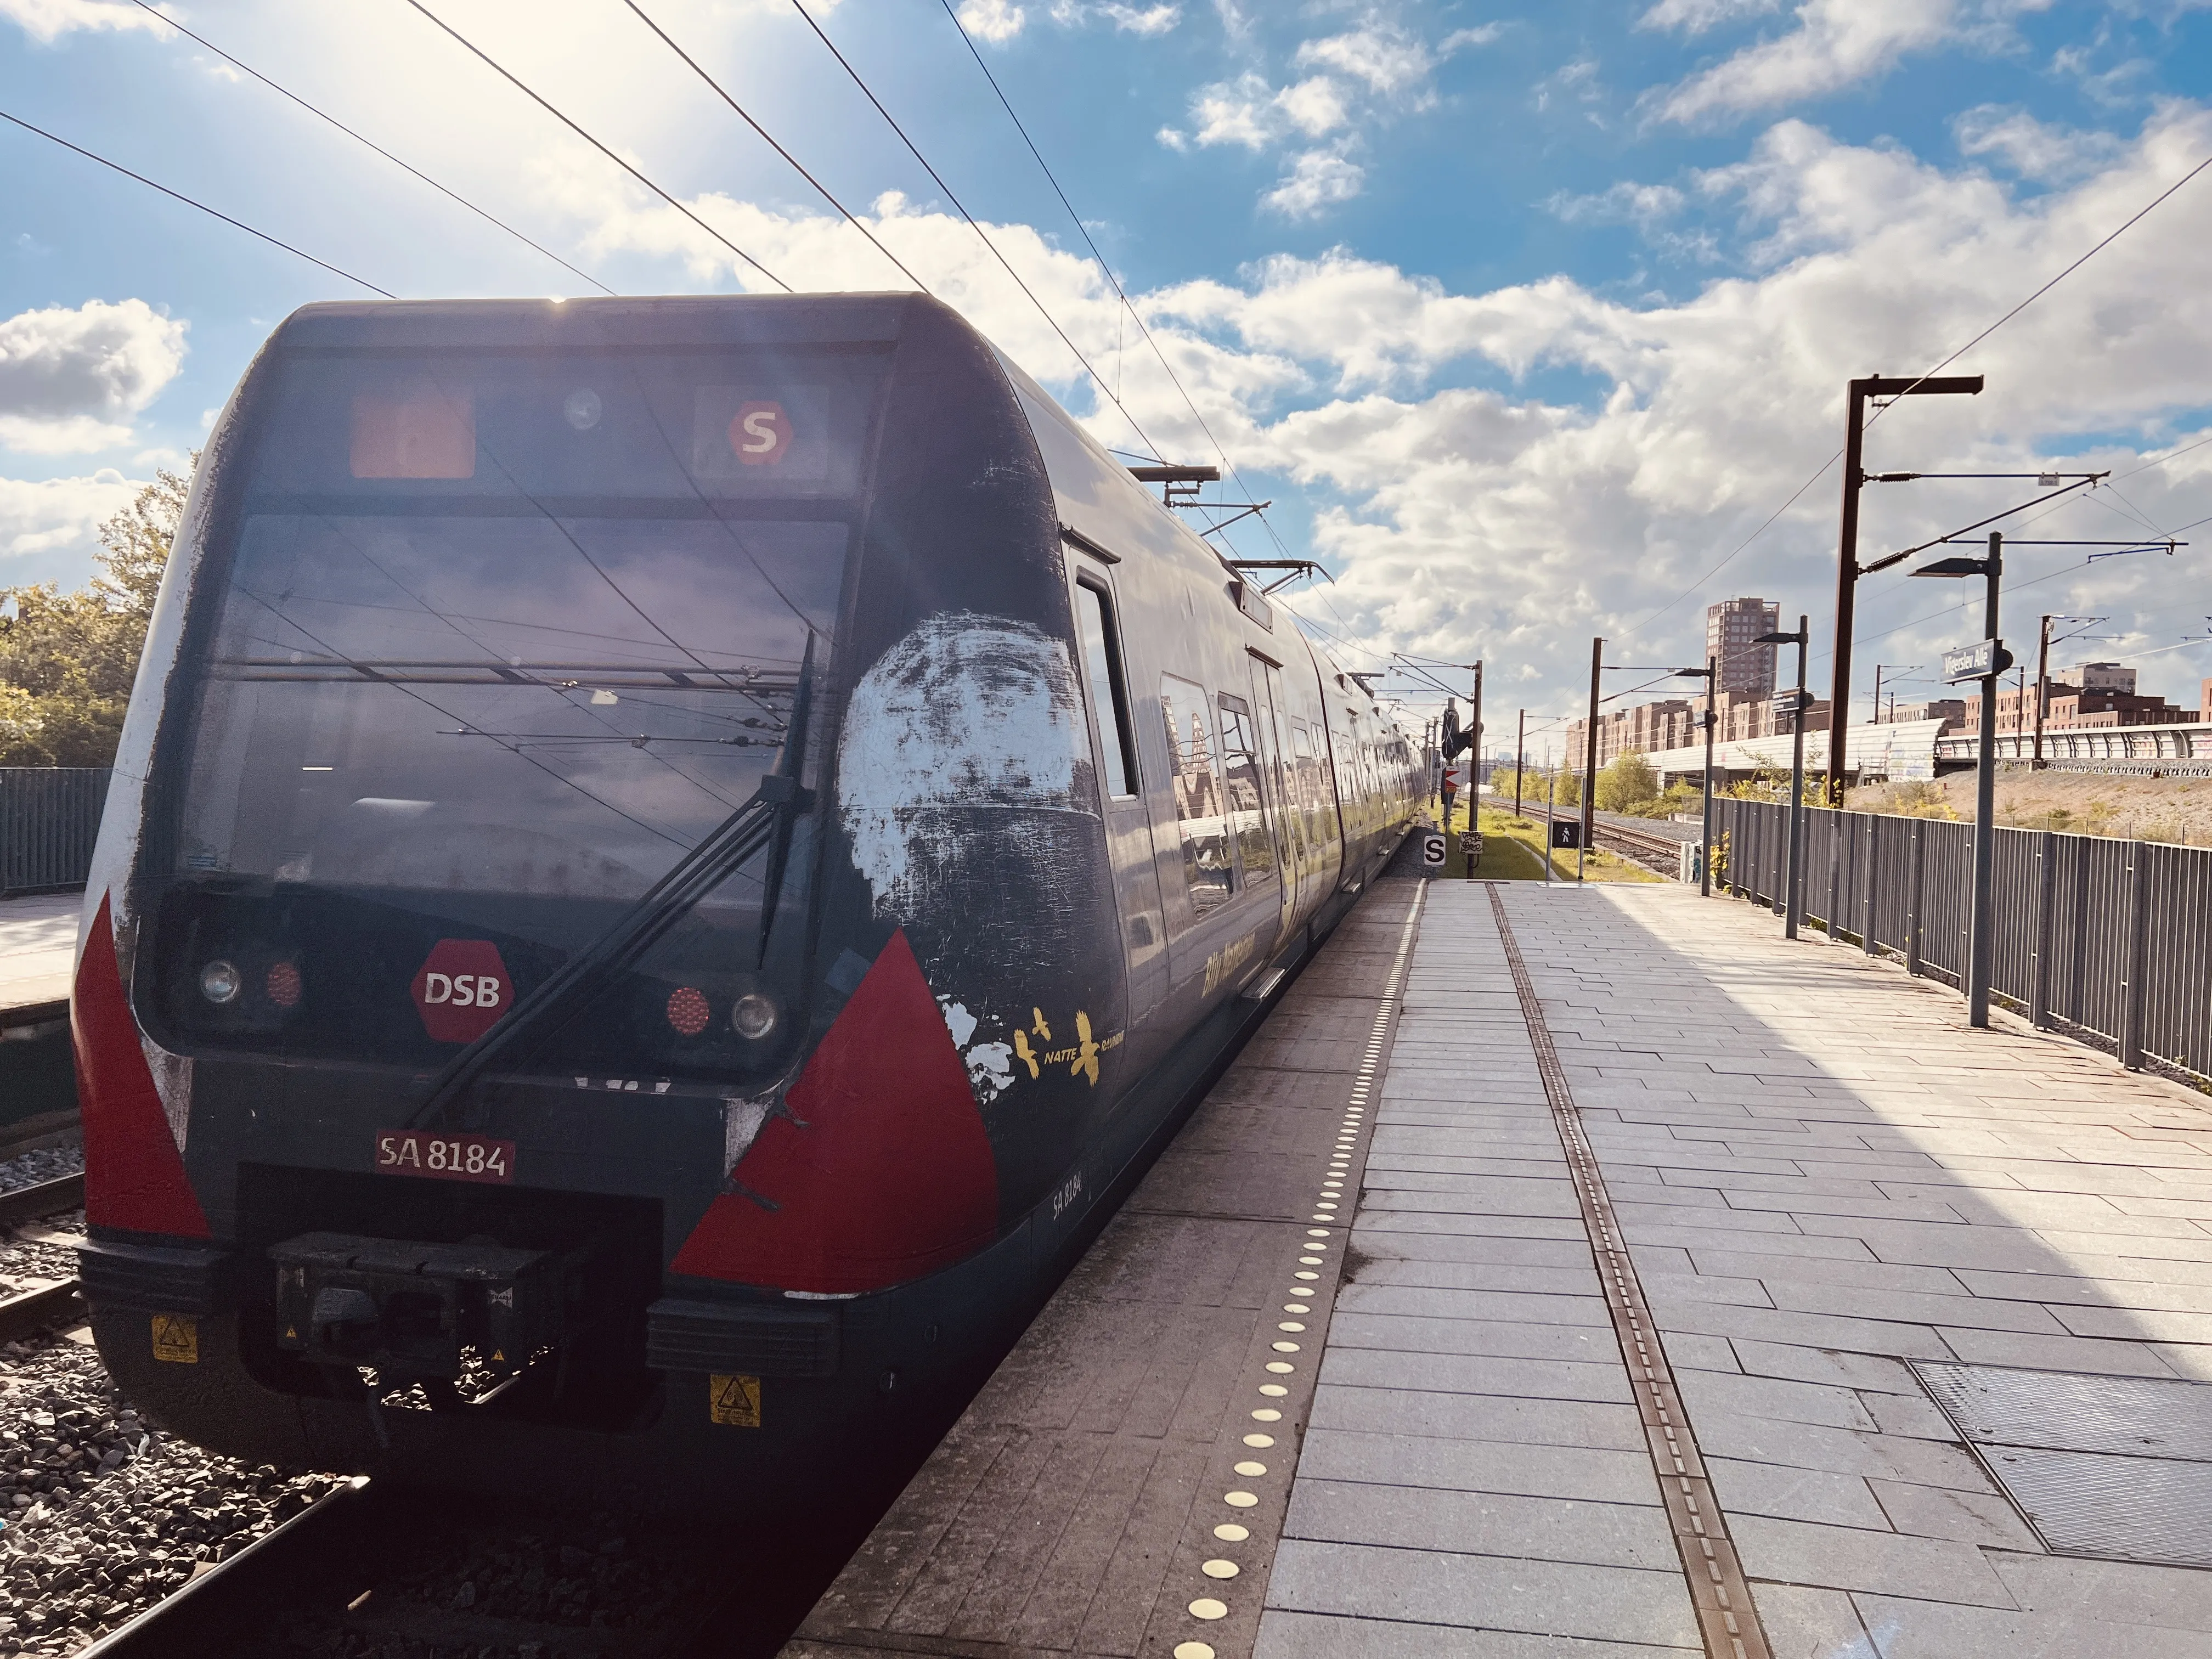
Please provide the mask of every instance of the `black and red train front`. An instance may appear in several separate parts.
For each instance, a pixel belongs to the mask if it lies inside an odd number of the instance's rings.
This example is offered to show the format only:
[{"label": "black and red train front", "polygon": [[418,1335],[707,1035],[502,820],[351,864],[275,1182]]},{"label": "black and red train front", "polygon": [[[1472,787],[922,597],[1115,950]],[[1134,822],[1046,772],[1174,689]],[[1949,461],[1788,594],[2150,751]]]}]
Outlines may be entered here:
[{"label": "black and red train front", "polygon": [[[655,1480],[845,1438],[963,1370],[1021,1302],[1041,1249],[1017,1224],[1080,1149],[1099,1079],[1044,1077],[1012,1115],[975,1025],[1061,1005],[1114,1030],[1119,975],[1085,943],[1103,859],[1079,757],[1054,799],[983,802],[992,830],[839,812],[838,775],[855,687],[903,645],[963,672],[945,618],[980,617],[1048,680],[1066,624],[1039,461],[987,348],[946,313],[914,300],[310,308],[278,331],[216,432],[156,618],[95,872],[75,998],[93,1237],[82,1268],[102,1354],[134,1397],[204,1444],[246,1455],[514,1486],[550,1460]],[[908,830],[973,853],[1012,823],[1016,868],[964,869],[956,851],[921,884],[891,893],[877,842]]]}]

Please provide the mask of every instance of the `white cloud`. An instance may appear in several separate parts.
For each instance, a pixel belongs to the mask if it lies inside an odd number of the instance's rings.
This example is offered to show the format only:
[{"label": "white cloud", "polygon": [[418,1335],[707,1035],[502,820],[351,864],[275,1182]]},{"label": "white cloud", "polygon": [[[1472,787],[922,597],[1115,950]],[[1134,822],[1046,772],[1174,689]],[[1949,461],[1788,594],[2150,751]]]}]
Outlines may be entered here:
[{"label": "white cloud", "polygon": [[1143,7],[1117,3],[1100,5],[1099,11],[1120,30],[1141,36],[1154,36],[1172,30],[1181,20],[1180,6],[1170,3],[1157,3]]},{"label": "white cloud", "polygon": [[1638,27],[1675,29],[1688,33],[1700,33],[1739,18],[1770,13],[1778,9],[1781,0],[1660,0],[1638,20]]},{"label": "white cloud", "polygon": [[1296,50],[1295,61],[1302,66],[1316,65],[1338,71],[1362,82],[1378,95],[1389,96],[1425,82],[1436,61],[1423,43],[1395,27],[1371,22],[1359,29],[1342,34],[1304,42]]},{"label": "white cloud", "polygon": [[1647,226],[1670,217],[1680,210],[1686,201],[1682,191],[1673,186],[1620,181],[1601,192],[1578,197],[1559,191],[1545,202],[1546,210],[1569,223],[1632,223]]},{"label": "white cloud", "polygon": [[9,561],[36,561],[41,569],[51,569],[71,554],[88,562],[98,525],[127,507],[143,484],[112,469],[103,469],[91,476],[33,481],[0,477],[0,585],[9,585],[22,579],[9,568]]},{"label": "white cloud", "polygon": [[[1847,145],[1800,121],[1774,125],[1735,167],[1595,193],[1566,212],[1668,226],[1694,204],[1738,214],[1755,244],[1744,271],[1666,303],[1595,292],[1562,276],[1468,292],[1347,252],[1261,260],[1233,281],[1194,282],[1133,297],[1212,430],[1264,495],[1263,471],[1304,489],[1316,513],[1312,546],[1339,581],[1291,601],[1338,633],[1452,661],[1490,660],[1503,696],[1546,708],[1598,633],[1657,659],[1699,639],[1704,603],[1756,592],[1817,615],[1833,581],[1833,487],[1814,489],[1715,582],[1630,641],[1632,627],[1682,592],[1771,513],[1835,450],[1847,378],[1927,368],[2058,271],[2212,149],[2212,113],[2176,104],[2076,183],[2021,197],[1976,162],[1939,167],[1891,145]],[[1956,366],[1990,379],[1982,398],[1910,400],[1884,415],[1869,438],[1870,466],[1967,471],[2135,465],[2197,423],[2212,375],[2212,291],[2196,279],[2212,228],[2212,192],[2182,191]],[[940,294],[1052,386],[1110,444],[1141,447],[1042,318],[958,219],[882,198],[870,225]],[[1206,435],[1133,330],[1117,330],[1115,297],[1096,269],[1022,224],[986,228],[1171,459],[1210,459]],[[667,285],[728,286],[731,257],[665,207],[550,161],[535,182],[546,204],[580,223],[593,251],[668,260]],[[877,252],[842,222],[708,196],[695,208],[803,289],[882,288],[897,282]],[[2036,608],[2115,616],[2115,626],[2172,635],[2177,563],[2135,574],[2113,561],[2041,586]],[[1989,484],[1930,483],[1883,490],[1867,503],[1868,556],[1968,521],[2013,499]],[[2166,526],[2212,513],[2212,447],[2121,484],[2131,502]],[[1862,592],[1863,638],[1936,610],[1951,599],[1885,574]],[[1957,631],[1955,619],[1912,626],[1879,646],[1881,659],[1917,661]],[[2106,511],[2093,501],[2033,534],[2100,536]],[[2072,562],[2071,553],[2021,549],[2023,580]]]},{"label": "white cloud", "polygon": [[1193,98],[1191,107],[1194,141],[1200,145],[1238,144],[1257,153],[1293,131],[1315,138],[1345,125],[1349,116],[1340,89],[1328,77],[1318,76],[1279,89],[1256,71],[1248,70],[1234,81],[1204,86]]},{"label": "white cloud", "polygon": [[1003,45],[1020,33],[1027,20],[1024,8],[1008,0],[962,0],[955,13],[962,27],[970,34],[993,45]]},{"label": "white cloud", "polygon": [[2126,148],[2118,135],[2102,131],[2072,130],[2039,122],[2024,111],[1985,104],[1960,114],[1953,123],[1954,136],[1962,154],[1990,156],[2022,177],[2042,182],[2063,182],[2082,177],[2110,161]]},{"label": "white cloud", "polygon": [[0,0],[0,16],[17,23],[31,38],[47,44],[73,31],[117,31],[143,29],[166,38],[173,32],[166,23],[128,0]]},{"label": "white cloud", "polygon": [[1295,158],[1290,170],[1277,185],[1261,198],[1263,207],[1291,219],[1315,218],[1330,207],[1356,197],[1363,186],[1365,171],[1337,149],[1306,151]]},{"label": "white cloud", "polygon": [[129,424],[178,374],[183,364],[186,325],[158,313],[142,301],[131,299],[115,305],[94,300],[74,310],[56,307],[25,312],[0,322],[0,445],[24,453],[47,454],[97,450],[128,441]]},{"label": "white cloud", "polygon": [[1446,35],[1438,44],[1436,55],[1439,60],[1454,55],[1461,50],[1488,45],[1501,36],[1504,27],[1504,23],[1495,21],[1455,31]]},{"label": "white cloud", "polygon": [[[1746,48],[1656,97],[1657,113],[1663,118],[1685,123],[1724,118],[1830,94],[1887,71],[1906,54],[1950,43],[2000,44],[2010,38],[2003,25],[2013,15],[2048,9],[2051,0],[1807,0],[1796,12],[1793,29]],[[1686,27],[1711,10],[1699,0],[1668,0],[1644,20],[1650,23],[1662,13],[1679,14]]]}]

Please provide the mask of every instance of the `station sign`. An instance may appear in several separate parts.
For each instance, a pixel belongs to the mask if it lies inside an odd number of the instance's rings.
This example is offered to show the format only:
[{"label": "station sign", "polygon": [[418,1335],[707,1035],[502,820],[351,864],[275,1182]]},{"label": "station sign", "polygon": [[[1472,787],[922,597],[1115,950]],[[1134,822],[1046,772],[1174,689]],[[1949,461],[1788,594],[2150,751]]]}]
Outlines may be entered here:
[{"label": "station sign", "polygon": [[1987,678],[2003,673],[2014,665],[2014,659],[1998,641],[1984,640],[1972,646],[1947,650],[1942,654],[1942,669],[1944,682],[1954,684],[1970,679]]},{"label": "station sign", "polygon": [[1809,691],[1801,692],[1792,689],[1778,694],[1771,699],[1771,707],[1772,714],[1777,718],[1787,718],[1794,716],[1801,703],[1808,711],[1811,708],[1815,700]]},{"label": "station sign", "polygon": [[1439,831],[1430,830],[1423,831],[1421,845],[1420,861],[1425,869],[1440,870],[1445,866],[1447,853],[1445,836]]}]

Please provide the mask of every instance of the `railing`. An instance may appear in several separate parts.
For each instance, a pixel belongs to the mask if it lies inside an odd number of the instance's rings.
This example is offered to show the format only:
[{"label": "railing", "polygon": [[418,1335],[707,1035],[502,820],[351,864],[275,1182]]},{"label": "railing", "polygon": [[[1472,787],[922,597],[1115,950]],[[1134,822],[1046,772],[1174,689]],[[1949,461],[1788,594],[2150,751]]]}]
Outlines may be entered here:
[{"label": "railing", "polygon": [[106,768],[0,768],[0,896],[80,888],[86,884],[111,774]]},{"label": "railing", "polygon": [[[2000,827],[1996,833],[1992,1000],[2031,1020],[2117,1054],[2126,1066],[2172,1072],[2200,1085],[2212,1083],[2212,849]],[[1873,955],[1894,956],[1911,972],[1960,988],[1967,959],[1973,824],[1806,808],[1802,903],[1805,918]],[[1716,890],[1781,908],[1789,809],[1782,804],[1715,800]]]}]

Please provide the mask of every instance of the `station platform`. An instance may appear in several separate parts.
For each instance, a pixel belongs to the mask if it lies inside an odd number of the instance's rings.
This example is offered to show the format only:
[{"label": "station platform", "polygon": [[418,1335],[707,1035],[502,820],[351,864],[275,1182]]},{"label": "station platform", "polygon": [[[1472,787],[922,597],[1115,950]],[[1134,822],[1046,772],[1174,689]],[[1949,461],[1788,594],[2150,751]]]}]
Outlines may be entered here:
[{"label": "station platform", "polygon": [[1785,941],[1766,912],[1676,888],[1386,880],[1338,931],[787,1647],[788,1659],[918,1654],[1525,1659],[2195,1659],[2212,1645],[2212,1115],[2205,1097],[2015,1022],[1973,1031],[1955,994],[1846,948]]},{"label": "station platform", "polygon": [[84,900],[81,893],[0,900],[0,1034],[66,1019],[77,927]]}]

